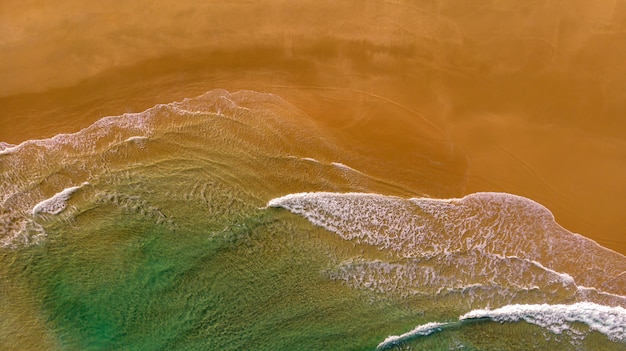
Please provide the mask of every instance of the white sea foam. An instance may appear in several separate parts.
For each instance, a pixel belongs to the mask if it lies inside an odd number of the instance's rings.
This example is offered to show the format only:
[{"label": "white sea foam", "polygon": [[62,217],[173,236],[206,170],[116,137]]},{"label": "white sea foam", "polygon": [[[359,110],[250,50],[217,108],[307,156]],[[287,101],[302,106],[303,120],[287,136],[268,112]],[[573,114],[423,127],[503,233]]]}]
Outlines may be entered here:
[{"label": "white sea foam", "polygon": [[[335,269],[327,271],[329,277],[334,280],[342,281],[352,287],[373,292],[404,296],[420,294],[436,295],[445,292],[459,292],[469,304],[479,297],[496,299],[501,303],[514,303],[520,292],[541,289],[533,295],[544,300],[557,302],[561,299],[578,296],[575,282],[567,275],[545,269],[535,263],[517,258],[470,251],[449,253],[425,259],[405,259],[388,262],[379,259],[370,261],[361,259],[354,259],[342,263]],[[476,296],[476,289],[468,290],[468,287],[480,289],[482,296]]]},{"label": "white sea foam", "polygon": [[388,336],[384,341],[378,344],[377,349],[385,349],[397,345],[405,340],[419,336],[426,336],[442,330],[441,328],[449,324],[450,323],[443,323],[431,322],[426,324],[421,325],[410,331],[403,334],[399,335]]},{"label": "white sea foam", "polygon": [[[380,250],[392,254],[401,265],[388,272],[380,270],[380,264],[356,265],[337,276],[358,287],[368,286],[387,291],[389,287],[408,286],[393,281],[406,276],[413,276],[414,287],[423,284],[446,290],[477,284],[484,286],[499,286],[522,290],[538,288],[559,293],[562,298],[575,296],[577,284],[594,287],[613,294],[621,294],[626,288],[619,282],[609,286],[603,283],[614,278],[626,269],[626,257],[598,245],[591,240],[567,231],[558,225],[549,211],[538,203],[519,196],[502,193],[475,193],[459,199],[401,198],[374,194],[317,192],[291,194],[270,200],[268,207],[281,207],[306,218],[312,223],[337,234],[344,239],[375,246]],[[585,268],[593,263],[593,271]],[[363,268],[367,272],[357,272]]]},{"label": "white sea foam", "polygon": [[560,334],[573,328],[573,323],[584,323],[592,330],[599,332],[607,336],[610,340],[618,342],[626,342],[626,309],[619,307],[612,307],[585,302],[568,305],[559,304],[555,305],[544,304],[530,305],[510,305],[492,310],[474,310],[460,317],[459,320],[486,318],[499,322],[512,322],[523,321],[540,326],[556,334]]},{"label": "white sea foam", "polygon": [[16,145],[4,142],[0,142],[0,151],[10,148],[15,146]]},{"label": "white sea foam", "polygon": [[613,306],[626,306],[626,291],[621,294],[617,294],[605,292],[593,287],[578,286],[577,294],[578,300],[585,301],[593,301],[604,305]]},{"label": "white sea foam", "polygon": [[602,295],[610,296],[617,299],[620,299],[626,302],[626,295],[614,294],[603,292],[594,287],[578,286],[579,291],[584,292],[590,292],[598,294],[604,294]]},{"label": "white sea foam", "polygon": [[84,182],[79,186],[70,187],[63,190],[57,193],[53,196],[40,202],[34,206],[32,210],[32,214],[35,215],[42,213],[57,214],[63,211],[67,206],[67,201],[70,199],[71,195],[84,186],[89,184],[88,182]]},{"label": "white sea foam", "polygon": [[[244,91],[232,93],[225,90],[215,89],[195,98],[166,104],[158,104],[144,111],[135,113],[126,113],[122,115],[102,117],[91,125],[75,133],[62,133],[46,139],[34,139],[25,141],[17,145],[1,142],[0,147],[0,155],[16,153],[29,146],[37,146],[48,150],[52,150],[65,146],[70,146],[83,152],[88,151],[93,151],[101,138],[108,136],[112,138],[111,143],[113,144],[138,138],[148,137],[155,129],[155,121],[158,117],[184,114],[205,117],[210,114],[219,114],[226,110],[233,111],[237,110],[248,111],[249,108],[237,105],[233,100],[245,100],[245,95],[254,92]],[[265,99],[277,99],[273,94],[254,93]]]},{"label": "white sea foam", "polygon": [[29,218],[12,215],[1,214],[0,217],[0,247],[5,248],[15,248],[19,245],[26,245],[35,244],[41,241],[47,234],[42,226]]},{"label": "white sea foam", "polygon": [[344,171],[352,172],[360,175],[367,176],[366,174],[343,163],[339,162],[335,162],[325,163],[321,161],[314,158],[308,157],[300,157],[294,156],[290,155],[292,156],[288,156],[288,158],[293,159],[319,164],[327,165],[335,167]]},{"label": "white sea foam", "polygon": [[599,332],[607,336],[613,342],[626,342],[626,309],[619,307],[612,307],[586,302],[572,304],[524,304],[507,305],[493,310],[485,309],[473,310],[459,317],[458,322],[431,322],[418,326],[411,331],[395,336],[390,336],[378,345],[377,349],[386,349],[419,336],[426,336],[453,326],[462,326],[464,322],[477,319],[487,319],[502,323],[510,323],[522,321],[537,325],[555,334],[568,333],[575,337],[585,336],[585,330],[581,330],[577,323],[583,323],[591,330]]},{"label": "white sea foam", "polygon": [[19,145],[7,144],[3,146],[5,147],[0,148],[0,155],[9,154],[14,152],[18,150]]},{"label": "white sea foam", "polygon": [[315,163],[322,163],[318,160],[310,157],[303,157],[305,158],[301,158],[301,160],[307,161]]},{"label": "white sea foam", "polygon": [[355,169],[342,163],[338,162],[333,162],[330,164],[336,167],[345,171],[357,173],[363,175],[364,175],[362,172]]},{"label": "white sea foam", "polygon": [[566,273],[558,272],[543,265],[539,262],[534,260],[530,261],[535,265],[544,270],[558,277],[564,286],[570,284],[575,285],[575,282],[572,276]]},{"label": "white sea foam", "polygon": [[125,140],[125,142],[136,141],[143,141],[147,139],[147,137],[145,136],[131,136]]},{"label": "white sea foam", "polygon": [[[76,189],[70,188],[42,201],[51,195],[44,187],[66,187],[88,181],[94,184],[115,185],[101,178],[114,175],[126,168],[131,168],[139,174],[150,161],[160,162],[165,155],[148,152],[135,153],[134,145],[145,151],[146,140],[154,140],[157,146],[164,141],[172,144],[168,151],[220,153],[219,157],[195,157],[199,164],[208,159],[214,160],[226,155],[232,156],[233,163],[245,156],[249,158],[246,167],[262,167],[253,162],[264,156],[272,157],[301,153],[302,146],[309,144],[319,145],[324,143],[314,132],[316,127],[303,126],[302,130],[293,128],[293,119],[284,115],[297,116],[301,111],[274,95],[248,91],[232,93],[224,90],[214,90],[197,97],[167,104],[159,104],[142,112],[104,117],[78,132],[67,134],[59,134],[47,139],[29,140],[16,145],[0,142],[0,221],[12,224],[0,229],[0,241],[11,247],[14,240],[20,247],[22,242],[33,242],[19,239],[36,232],[18,224],[45,219],[40,215],[61,213],[67,206],[66,202]],[[138,179],[122,179],[121,182],[136,182]],[[181,134],[186,137],[171,138]]]}]

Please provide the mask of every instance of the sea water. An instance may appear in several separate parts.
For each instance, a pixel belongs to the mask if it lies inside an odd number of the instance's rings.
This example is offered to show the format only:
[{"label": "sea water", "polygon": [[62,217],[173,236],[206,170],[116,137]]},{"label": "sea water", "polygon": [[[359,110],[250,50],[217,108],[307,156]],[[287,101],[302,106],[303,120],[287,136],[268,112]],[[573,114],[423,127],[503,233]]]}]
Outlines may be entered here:
[{"label": "sea water", "polygon": [[474,193],[458,199],[432,199],[425,189],[406,190],[394,182],[352,167],[342,156],[347,152],[337,147],[299,110],[276,95],[255,92],[214,90],[198,97],[156,106],[143,112],[107,117],[76,133],[0,147],[0,236],[2,292],[0,340],[21,340],[21,345],[4,343],[6,349],[121,350],[530,350],[624,350],[626,346],[626,258],[558,225],[549,210],[531,199],[504,193]]}]

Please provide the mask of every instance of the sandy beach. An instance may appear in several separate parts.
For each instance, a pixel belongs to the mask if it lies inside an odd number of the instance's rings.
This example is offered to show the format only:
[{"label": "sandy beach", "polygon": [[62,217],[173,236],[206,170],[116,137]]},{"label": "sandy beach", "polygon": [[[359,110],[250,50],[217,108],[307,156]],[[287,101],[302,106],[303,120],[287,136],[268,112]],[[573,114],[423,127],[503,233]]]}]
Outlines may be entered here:
[{"label": "sandy beach", "polygon": [[565,228],[597,240],[602,245],[626,254],[625,221],[620,204],[626,193],[623,180],[626,175],[626,121],[622,116],[626,108],[626,70],[619,59],[626,54],[625,28],[626,6],[623,1],[576,1],[563,7],[557,0],[540,4],[511,1],[481,6],[399,1],[373,2],[210,2],[200,5],[187,1],[116,2],[101,6],[66,0],[52,5],[42,1],[3,2],[1,14],[0,73],[0,140],[11,143],[81,130],[102,116],[141,111],[156,104],[194,96],[214,88],[255,90],[275,93],[297,106],[348,148],[363,150],[386,162],[385,174],[411,187],[412,178],[432,182],[431,196],[452,197],[479,191],[504,191],[529,197],[547,206]]}]

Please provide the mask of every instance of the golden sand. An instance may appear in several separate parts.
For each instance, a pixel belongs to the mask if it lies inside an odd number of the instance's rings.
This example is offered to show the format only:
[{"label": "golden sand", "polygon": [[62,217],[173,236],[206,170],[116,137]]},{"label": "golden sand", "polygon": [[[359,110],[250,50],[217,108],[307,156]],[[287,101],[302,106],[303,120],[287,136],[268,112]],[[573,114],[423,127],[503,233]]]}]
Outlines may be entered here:
[{"label": "golden sand", "polygon": [[529,197],[548,207],[562,226],[591,238],[605,246],[626,254],[625,219],[621,202],[626,196],[626,96],[623,91],[626,86],[626,1],[496,1],[492,2],[404,1],[109,1],[101,5],[75,0],[54,1],[2,1],[0,14],[0,141],[13,143],[80,130],[103,116],[137,111],[218,88],[232,90],[248,89],[275,93],[301,109],[327,131],[330,139],[346,148],[375,156],[382,162],[374,166],[361,159],[349,160],[356,166],[409,187],[425,189],[434,197],[452,197],[479,191],[502,191]]}]

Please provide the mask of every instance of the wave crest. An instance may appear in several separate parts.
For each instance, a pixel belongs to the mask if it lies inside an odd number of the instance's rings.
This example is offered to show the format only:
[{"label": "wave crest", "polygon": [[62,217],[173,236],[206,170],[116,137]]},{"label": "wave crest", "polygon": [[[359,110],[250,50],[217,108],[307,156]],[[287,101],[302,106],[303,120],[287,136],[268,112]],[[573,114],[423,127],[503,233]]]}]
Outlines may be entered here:
[{"label": "wave crest", "polygon": [[[577,338],[584,338],[589,331],[594,331],[604,334],[610,340],[616,342],[626,342],[626,309],[619,307],[612,307],[586,302],[571,304],[523,304],[507,305],[493,310],[483,309],[473,310],[459,317],[458,321],[444,322],[431,322],[420,325],[408,332],[398,335],[389,336],[377,346],[377,350],[382,350],[390,348],[419,337],[423,337],[450,329],[463,327],[464,324],[477,320],[490,320],[502,323],[510,323],[522,321],[542,327],[554,334],[569,334]],[[589,327],[587,331],[581,329],[576,323],[582,323]]]}]

